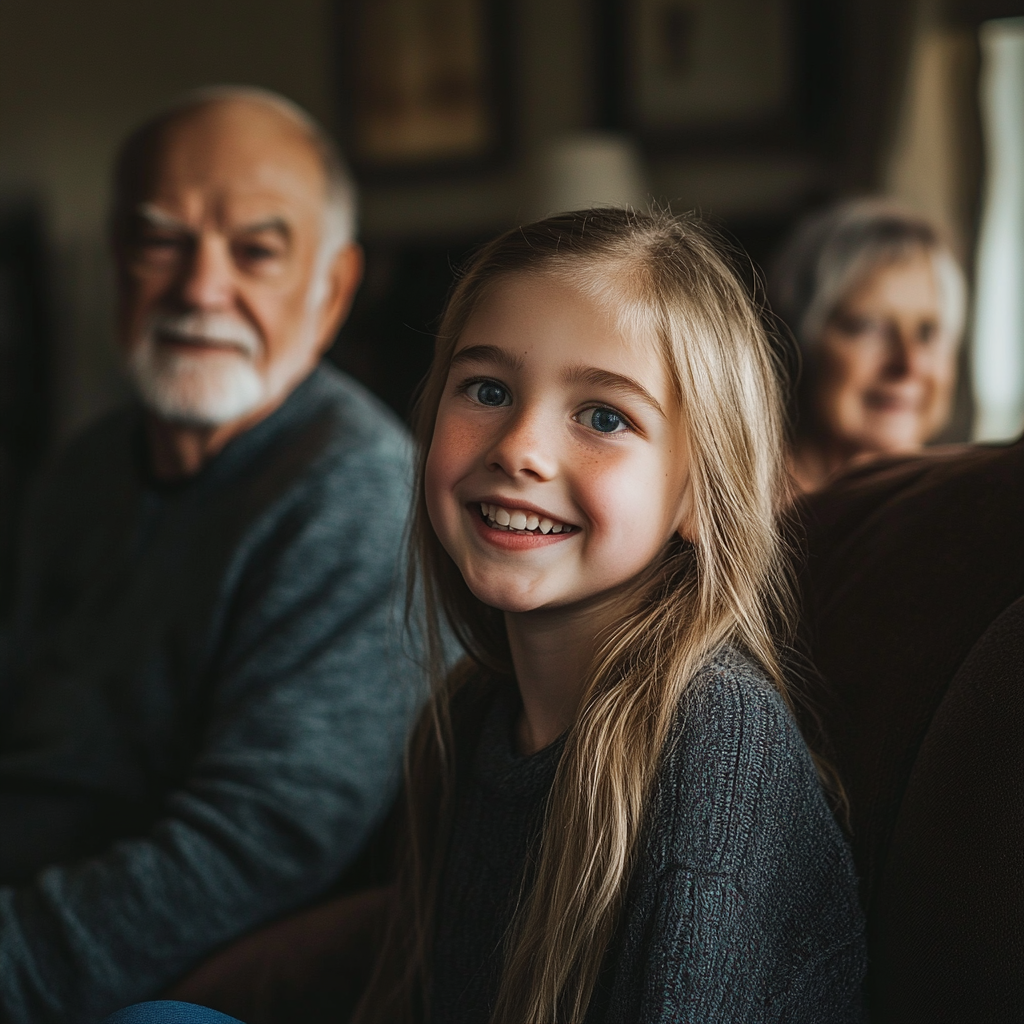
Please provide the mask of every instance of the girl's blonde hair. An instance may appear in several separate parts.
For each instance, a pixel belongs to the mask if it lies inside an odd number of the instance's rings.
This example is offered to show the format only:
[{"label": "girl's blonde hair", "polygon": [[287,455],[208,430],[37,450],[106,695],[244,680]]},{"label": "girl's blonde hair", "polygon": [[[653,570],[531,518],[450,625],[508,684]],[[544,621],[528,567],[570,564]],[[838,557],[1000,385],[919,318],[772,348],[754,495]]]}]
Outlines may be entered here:
[{"label": "girl's blonde hair", "polygon": [[[454,775],[463,756],[452,721],[470,721],[484,677],[513,677],[503,614],[475,599],[429,524],[422,474],[455,345],[483,296],[503,278],[524,273],[553,276],[616,310],[622,331],[658,344],[675,389],[689,448],[692,543],[673,536],[656,562],[628,587],[621,618],[597,650],[577,721],[569,731],[546,807],[542,837],[510,932],[493,1022],[511,1024],[582,1020],[616,925],[661,751],[688,683],[719,646],[736,643],[760,663],[785,696],[777,639],[791,621],[791,589],[776,522],[789,497],[783,455],[783,416],[777,370],[757,311],[717,246],[694,220],[665,214],[605,209],[562,214],[504,234],[477,252],[453,290],[440,326],[433,363],[418,404],[419,472],[410,549],[424,589],[434,691],[411,741],[406,773],[409,831],[388,949],[356,1017],[359,1022],[412,1020],[421,1016],[429,998],[429,958],[434,907],[449,829]],[[454,674],[443,671],[442,614],[470,657]]]}]

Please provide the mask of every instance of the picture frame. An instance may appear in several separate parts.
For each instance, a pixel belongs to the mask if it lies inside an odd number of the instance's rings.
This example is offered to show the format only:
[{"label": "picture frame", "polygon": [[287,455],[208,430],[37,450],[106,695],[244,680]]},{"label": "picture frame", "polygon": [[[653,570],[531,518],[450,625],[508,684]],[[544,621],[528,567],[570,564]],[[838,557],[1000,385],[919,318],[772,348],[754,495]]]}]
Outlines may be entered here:
[{"label": "picture frame", "polygon": [[826,141],[839,94],[836,12],[794,0],[598,0],[602,75],[599,100],[606,124],[636,136],[649,152],[816,148]]},{"label": "picture frame", "polygon": [[501,162],[511,148],[511,112],[509,99],[510,27],[509,0],[340,0],[338,7],[341,131],[346,153],[359,179],[381,180],[477,171]]}]

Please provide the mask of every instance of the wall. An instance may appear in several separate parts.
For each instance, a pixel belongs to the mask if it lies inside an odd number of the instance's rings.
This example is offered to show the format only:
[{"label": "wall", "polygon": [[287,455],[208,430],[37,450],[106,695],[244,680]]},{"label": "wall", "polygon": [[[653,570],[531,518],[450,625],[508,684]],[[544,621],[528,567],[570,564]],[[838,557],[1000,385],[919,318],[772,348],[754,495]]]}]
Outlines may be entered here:
[{"label": "wall", "polygon": [[0,196],[30,195],[43,202],[51,235],[53,292],[57,317],[57,434],[64,436],[113,400],[119,389],[115,357],[110,341],[111,286],[104,237],[108,171],[118,140],[142,117],[184,89],[219,81],[254,83],[283,91],[327,121],[334,117],[330,81],[330,25],[326,0],[147,0],[33,0],[25,3],[9,2],[0,6]]}]

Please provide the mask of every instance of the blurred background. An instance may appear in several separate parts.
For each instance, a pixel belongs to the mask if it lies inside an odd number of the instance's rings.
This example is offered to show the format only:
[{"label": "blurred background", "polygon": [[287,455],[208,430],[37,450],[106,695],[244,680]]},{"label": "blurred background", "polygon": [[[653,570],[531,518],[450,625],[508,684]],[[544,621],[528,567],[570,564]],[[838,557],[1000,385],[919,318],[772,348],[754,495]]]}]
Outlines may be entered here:
[{"label": "blurred background", "polygon": [[134,124],[184,89],[217,82],[256,84],[280,91],[308,109],[338,135],[362,186],[361,237],[368,253],[367,280],[331,356],[403,414],[431,353],[431,332],[456,266],[472,248],[500,229],[555,210],[601,202],[668,203],[676,211],[699,209],[762,266],[799,216],[838,197],[872,192],[903,199],[944,225],[982,298],[971,322],[956,413],[946,439],[1010,437],[1019,430],[1024,408],[1024,24],[1022,0],[286,0],[39,0],[0,7],[0,536],[7,535],[22,483],[46,451],[124,395],[112,338],[112,278],[104,239],[109,167],[118,141]]}]

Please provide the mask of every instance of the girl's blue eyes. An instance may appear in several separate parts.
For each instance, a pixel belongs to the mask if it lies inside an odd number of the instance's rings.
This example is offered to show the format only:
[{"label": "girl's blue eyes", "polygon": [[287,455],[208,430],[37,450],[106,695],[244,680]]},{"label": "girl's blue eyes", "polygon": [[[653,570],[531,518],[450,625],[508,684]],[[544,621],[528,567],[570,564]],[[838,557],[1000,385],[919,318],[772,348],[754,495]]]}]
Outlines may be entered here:
[{"label": "girl's blue eyes", "polygon": [[[600,433],[609,434],[619,433],[628,430],[629,426],[621,414],[610,408],[604,407],[593,407],[585,410],[576,417],[577,421]],[[511,395],[506,387],[496,381],[486,380],[471,382],[465,389],[466,396],[484,406],[495,408],[511,405]]]},{"label": "girl's blue eyes", "polygon": [[626,425],[622,417],[612,409],[601,407],[595,407],[584,411],[579,417],[579,422],[589,426],[599,432],[609,434],[619,432],[623,429],[626,429]]},{"label": "girl's blue eyes", "polygon": [[467,390],[468,395],[483,405],[491,407],[499,407],[511,404],[511,397],[505,387],[493,381],[485,381],[472,383]]}]

